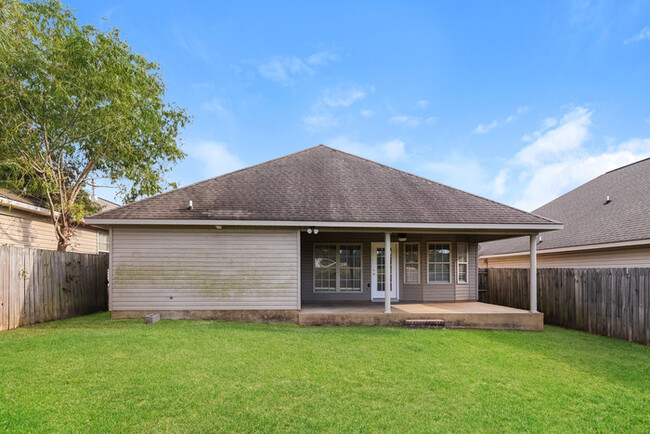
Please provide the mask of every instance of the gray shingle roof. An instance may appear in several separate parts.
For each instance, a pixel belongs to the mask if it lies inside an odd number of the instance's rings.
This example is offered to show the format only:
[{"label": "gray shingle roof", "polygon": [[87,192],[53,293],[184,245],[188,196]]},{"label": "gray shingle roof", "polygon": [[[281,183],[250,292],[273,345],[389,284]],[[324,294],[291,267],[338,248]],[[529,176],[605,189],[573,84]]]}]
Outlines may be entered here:
[{"label": "gray shingle roof", "polygon": [[[414,223],[548,224],[552,226],[556,222],[368,160],[324,146],[320,145],[296,153],[191,185],[95,215],[95,219],[253,220],[282,221]],[[193,201],[194,211],[187,210],[189,200]]]},{"label": "gray shingle roof", "polygon": [[[49,209],[48,203],[44,200],[32,197],[22,196],[11,191],[7,189],[0,188],[0,198],[2,198],[18,202],[21,202],[29,205],[36,206],[47,209]],[[100,207],[102,211],[105,211],[113,209],[118,208],[120,205],[102,198],[98,197],[94,202]]]},{"label": "gray shingle roof", "polygon": [[[533,213],[564,222],[564,229],[544,234],[538,248],[540,250],[639,240],[650,239],[650,158],[605,173],[598,177],[533,211]],[[482,243],[479,256],[529,251],[528,237],[520,237],[506,240]],[[608,195],[612,202],[605,204]]]}]

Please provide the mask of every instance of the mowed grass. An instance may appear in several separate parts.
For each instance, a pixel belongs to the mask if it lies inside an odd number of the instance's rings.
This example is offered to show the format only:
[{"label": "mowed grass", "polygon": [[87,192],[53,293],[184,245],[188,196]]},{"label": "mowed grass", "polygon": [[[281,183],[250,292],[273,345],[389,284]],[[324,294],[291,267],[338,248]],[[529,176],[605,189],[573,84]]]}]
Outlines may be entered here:
[{"label": "mowed grass", "polygon": [[398,328],[303,328],[290,324],[259,324],[164,320],[154,325],[144,325],[142,320],[112,320],[104,313],[0,333],[0,430],[37,432],[200,431],[329,431],[333,432],[418,431],[626,431],[647,432],[650,428],[650,348],[550,326],[543,333],[460,330],[410,330]]}]

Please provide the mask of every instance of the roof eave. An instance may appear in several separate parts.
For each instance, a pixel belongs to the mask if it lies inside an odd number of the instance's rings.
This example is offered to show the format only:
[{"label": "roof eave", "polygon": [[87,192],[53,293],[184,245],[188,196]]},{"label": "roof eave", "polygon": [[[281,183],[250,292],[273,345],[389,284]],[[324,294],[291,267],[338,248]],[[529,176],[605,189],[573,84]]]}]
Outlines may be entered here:
[{"label": "roof eave", "polygon": [[[546,254],[569,252],[589,250],[594,250],[616,248],[641,246],[646,245],[650,245],[650,239],[643,239],[639,240],[633,240],[618,242],[592,244],[573,246],[541,249],[538,246],[537,255]],[[479,258],[489,259],[489,258],[512,257],[529,255],[529,250],[521,251],[505,253],[499,253],[479,255]]]},{"label": "roof eave", "polygon": [[318,221],[278,221],[256,220],[216,220],[152,219],[124,219],[86,218],[88,224],[115,226],[122,225],[173,225],[206,226],[210,225],[231,226],[251,226],[286,227],[317,226],[321,228],[366,228],[389,229],[395,228],[408,229],[442,229],[495,230],[509,230],[527,232],[542,232],[563,229],[563,225],[558,223],[528,223],[514,224],[492,223],[487,224],[481,223],[423,223],[401,222],[340,222]]}]

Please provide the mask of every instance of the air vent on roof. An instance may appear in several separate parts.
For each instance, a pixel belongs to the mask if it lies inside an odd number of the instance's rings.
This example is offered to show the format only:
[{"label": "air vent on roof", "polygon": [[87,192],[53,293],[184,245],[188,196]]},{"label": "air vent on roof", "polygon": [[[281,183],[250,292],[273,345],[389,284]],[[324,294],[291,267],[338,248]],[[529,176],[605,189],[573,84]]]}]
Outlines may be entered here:
[{"label": "air vent on roof", "polygon": [[189,207],[188,205],[187,210],[191,210],[189,211],[193,210],[193,203],[191,199],[189,202]]},{"label": "air vent on roof", "polygon": [[605,205],[610,203],[611,202],[609,194],[606,198],[606,201],[604,203]]}]

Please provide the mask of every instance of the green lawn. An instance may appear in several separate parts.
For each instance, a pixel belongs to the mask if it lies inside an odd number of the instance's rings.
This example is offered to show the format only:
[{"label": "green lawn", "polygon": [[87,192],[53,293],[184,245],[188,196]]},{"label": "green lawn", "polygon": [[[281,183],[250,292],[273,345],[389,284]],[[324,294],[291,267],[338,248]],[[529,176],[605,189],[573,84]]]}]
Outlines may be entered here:
[{"label": "green lawn", "polygon": [[41,432],[60,431],[344,431],[649,431],[650,427],[650,348],[643,346],[549,326],[544,333],[447,330],[411,330],[396,328],[306,328],[285,324],[224,323],[204,321],[165,321],[145,326],[141,320],[110,320],[107,314],[99,314],[0,333],[0,430]]}]

